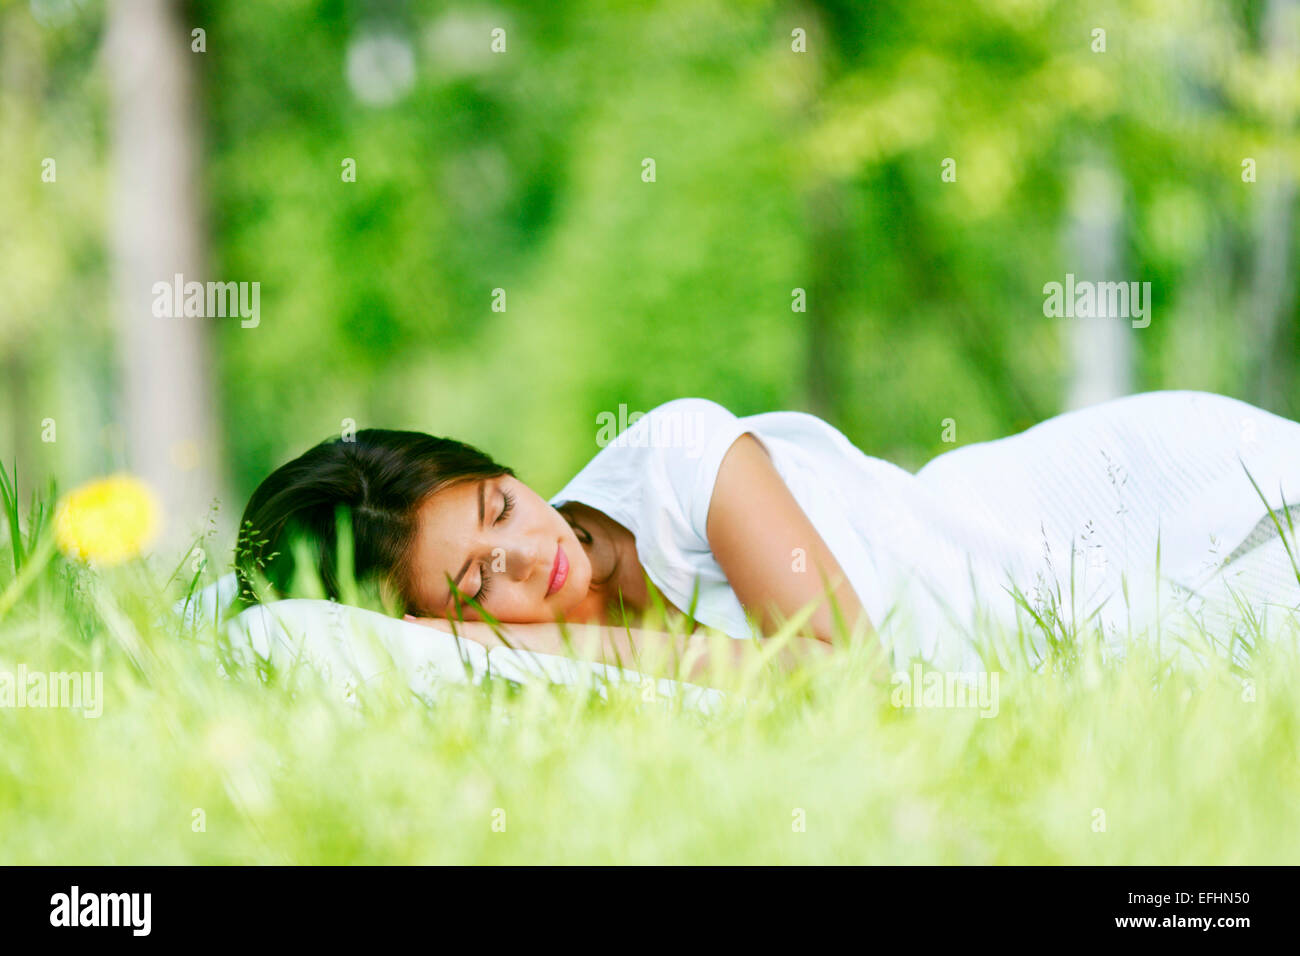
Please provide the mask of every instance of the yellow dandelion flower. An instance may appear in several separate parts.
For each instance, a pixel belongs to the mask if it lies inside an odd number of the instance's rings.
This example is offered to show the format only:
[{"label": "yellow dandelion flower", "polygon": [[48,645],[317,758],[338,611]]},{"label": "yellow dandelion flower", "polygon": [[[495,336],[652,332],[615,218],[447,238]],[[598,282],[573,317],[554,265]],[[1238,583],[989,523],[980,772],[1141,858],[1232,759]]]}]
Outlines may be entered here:
[{"label": "yellow dandelion flower", "polygon": [[84,484],[64,497],[57,508],[54,524],[56,542],[64,554],[71,558],[87,560],[101,566],[116,565],[137,556],[154,540],[161,523],[161,507],[151,489],[141,481],[127,474],[117,474]]}]

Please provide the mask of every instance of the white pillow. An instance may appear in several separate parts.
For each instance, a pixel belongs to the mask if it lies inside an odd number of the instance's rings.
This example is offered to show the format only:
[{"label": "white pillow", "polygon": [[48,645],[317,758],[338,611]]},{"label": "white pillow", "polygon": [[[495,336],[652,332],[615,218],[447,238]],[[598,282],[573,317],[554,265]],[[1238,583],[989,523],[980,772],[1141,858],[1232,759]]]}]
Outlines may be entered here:
[{"label": "white pillow", "polygon": [[[222,620],[238,589],[232,573],[200,592],[192,604],[179,603],[176,609],[191,626],[200,618],[216,619],[223,628],[238,659],[252,664],[252,654],[282,671],[301,661],[310,664],[324,679],[350,699],[356,687],[395,667],[409,688],[424,699],[433,699],[441,683],[478,683],[487,675],[519,682],[538,679],[557,684],[592,686],[606,697],[605,681],[631,681],[639,685],[646,679],[643,674],[615,665],[500,647],[489,650],[475,642],[423,625],[326,600],[291,599],[250,607],[229,620]],[[670,699],[681,692],[683,705],[707,713],[722,699],[721,691],[665,678],[655,678],[657,695]]]}]

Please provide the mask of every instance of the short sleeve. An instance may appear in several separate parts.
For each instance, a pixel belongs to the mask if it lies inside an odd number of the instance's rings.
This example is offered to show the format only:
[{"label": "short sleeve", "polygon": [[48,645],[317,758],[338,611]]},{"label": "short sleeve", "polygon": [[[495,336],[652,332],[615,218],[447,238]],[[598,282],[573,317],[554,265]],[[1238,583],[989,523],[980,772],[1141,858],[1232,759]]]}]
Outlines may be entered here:
[{"label": "short sleeve", "polygon": [[622,432],[604,440],[601,452],[551,502],[558,503],[575,499],[607,511],[615,519],[661,533],[667,523],[681,544],[708,551],[707,519],[717,473],[729,448],[745,431],[745,424],[725,408],[705,398],[678,398],[653,408],[633,421]]},{"label": "short sleeve", "polygon": [[667,466],[680,468],[680,473],[673,477],[679,492],[689,503],[689,514],[692,528],[707,547],[707,520],[718,473],[722,462],[728,451],[745,430],[745,424],[731,412],[715,402],[701,399],[687,399],[683,408],[673,411],[693,420],[692,432],[695,442],[686,447],[684,458],[676,461],[670,455],[666,460]]},{"label": "short sleeve", "polygon": [[718,403],[700,398],[682,398],[656,407],[639,420],[620,437],[630,447],[647,449],[645,478],[660,509],[671,499],[673,508],[686,522],[698,548],[707,550],[707,518],[717,473],[728,450],[745,428],[740,419]]},{"label": "short sleeve", "polygon": [[709,548],[706,525],[716,477],[722,461],[735,439],[747,430],[744,422],[718,403],[698,398],[685,398],[667,402],[638,417],[619,434],[602,436],[600,453],[550,501],[554,505],[576,500],[604,512],[634,533],[640,563],[657,586],[681,609],[691,606],[696,586],[702,587],[696,619],[738,636],[748,635],[746,620]]}]

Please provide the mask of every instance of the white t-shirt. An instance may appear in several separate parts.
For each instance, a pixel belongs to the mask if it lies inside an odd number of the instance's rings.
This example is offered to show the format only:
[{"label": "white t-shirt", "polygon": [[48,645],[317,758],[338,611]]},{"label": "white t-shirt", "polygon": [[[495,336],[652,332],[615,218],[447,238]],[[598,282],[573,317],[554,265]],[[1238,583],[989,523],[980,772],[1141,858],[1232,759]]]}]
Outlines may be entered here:
[{"label": "white t-shirt", "polygon": [[836,558],[897,664],[917,655],[936,665],[970,672],[983,666],[970,639],[994,628],[1023,629],[1028,619],[1012,591],[1032,605],[1059,594],[1061,613],[1081,622],[1096,619],[1117,646],[1143,629],[1158,634],[1153,615],[1183,614],[1174,602],[1156,595],[1165,582],[1232,605],[1228,585],[1254,602],[1298,603],[1300,592],[1283,543],[1276,541],[1215,571],[1267,512],[1242,468],[1249,469],[1273,508],[1295,503],[1300,487],[1300,425],[1223,396],[1191,392],[1158,392],[1131,396],[1059,416],[1015,436],[959,448],[939,456],[916,474],[864,453],[828,423],[802,412],[774,412],[739,418],[712,400],[683,398],[654,408],[598,453],[550,502],[578,501],[605,513],[632,532],[646,575],[677,608],[689,612],[696,586],[695,619],[739,639],[755,633],[707,542],[706,522],[718,468],[735,439],[748,432],[762,442],[794,497]]},{"label": "white t-shirt", "polygon": [[[575,501],[597,509],[627,528],[635,537],[638,558],[652,582],[676,608],[693,612],[699,622],[742,640],[757,634],[713,555],[707,539],[706,523],[717,473],[727,451],[739,436],[748,432],[762,442],[794,496],[840,562],[869,614],[884,615],[884,595],[873,579],[878,574],[861,539],[843,519],[844,502],[836,485],[819,479],[819,469],[850,452],[865,459],[838,431],[814,416],[796,412],[775,412],[740,418],[713,401],[685,397],[655,407],[608,444],[550,501],[553,506]],[[882,468],[907,474],[881,461]]]}]

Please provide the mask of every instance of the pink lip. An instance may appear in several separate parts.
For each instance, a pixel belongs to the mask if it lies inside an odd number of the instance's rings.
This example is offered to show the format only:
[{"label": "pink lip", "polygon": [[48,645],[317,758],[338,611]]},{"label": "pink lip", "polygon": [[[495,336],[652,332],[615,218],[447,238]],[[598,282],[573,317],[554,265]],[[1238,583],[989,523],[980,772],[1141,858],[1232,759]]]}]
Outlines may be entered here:
[{"label": "pink lip", "polygon": [[569,563],[561,545],[557,547],[557,551],[550,577],[547,593],[548,597],[562,588],[567,579],[569,571]]}]

